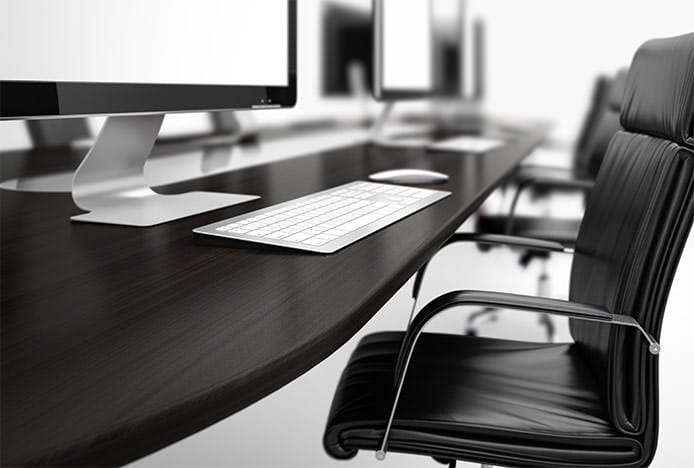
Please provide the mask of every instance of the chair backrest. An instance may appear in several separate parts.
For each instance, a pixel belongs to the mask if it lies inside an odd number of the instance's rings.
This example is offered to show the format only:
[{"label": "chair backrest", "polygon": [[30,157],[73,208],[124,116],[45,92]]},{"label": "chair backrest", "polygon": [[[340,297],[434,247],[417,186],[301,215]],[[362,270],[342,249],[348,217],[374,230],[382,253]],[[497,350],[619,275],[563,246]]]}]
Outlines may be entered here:
[{"label": "chair backrest", "polygon": [[[617,132],[612,139],[595,185],[590,194],[577,242],[571,277],[570,300],[605,306],[613,313],[634,316],[653,337],[659,338],[663,314],[672,280],[694,216],[694,55],[694,33],[672,38],[652,40],[641,46],[635,55],[629,72],[621,110],[621,123],[625,130]],[[649,354],[647,345],[632,328],[571,320],[571,333],[583,352],[602,388],[612,422],[621,432],[641,438],[647,459],[653,456],[657,439],[657,357]]]},{"label": "chair backrest", "polygon": [[627,76],[628,69],[622,69],[612,79],[600,78],[596,84],[591,109],[574,152],[574,174],[576,178],[585,179],[595,179],[598,173],[611,138],[616,132],[622,128],[620,124],[620,109]]},{"label": "chair backrest", "polygon": [[591,98],[587,112],[582,123],[582,126],[577,139],[575,147],[573,148],[574,156],[574,165],[579,164],[581,156],[586,146],[588,140],[594,131],[602,111],[606,107],[611,83],[611,78],[604,75],[599,75],[595,81],[592,90]]}]

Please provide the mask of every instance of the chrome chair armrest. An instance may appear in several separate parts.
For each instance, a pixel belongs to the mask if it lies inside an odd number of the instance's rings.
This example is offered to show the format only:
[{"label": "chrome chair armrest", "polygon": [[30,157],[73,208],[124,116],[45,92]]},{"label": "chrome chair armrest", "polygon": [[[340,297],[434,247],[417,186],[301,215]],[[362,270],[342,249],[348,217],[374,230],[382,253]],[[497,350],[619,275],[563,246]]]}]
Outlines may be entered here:
[{"label": "chrome chair armrest", "polygon": [[530,184],[542,187],[575,189],[581,191],[588,191],[592,189],[595,181],[586,179],[567,179],[547,177],[538,177],[529,182]]},{"label": "chrome chair armrest", "polygon": [[[488,244],[493,245],[504,245],[510,247],[519,247],[531,250],[535,250],[553,252],[573,254],[575,250],[558,242],[527,238],[516,236],[491,234],[477,233],[455,233],[443,244],[440,250],[449,245],[460,242],[471,242]],[[425,272],[429,262],[427,262],[417,272],[413,283],[412,296],[415,301],[418,297]]]},{"label": "chrome chair armrest", "polygon": [[630,316],[611,313],[604,307],[556,299],[538,297],[491,291],[462,290],[447,293],[436,298],[428,303],[414,319],[409,326],[405,335],[396,364],[394,375],[394,382],[396,389],[395,397],[380,449],[376,453],[376,458],[380,460],[384,459],[387,449],[387,443],[405,378],[414,350],[417,341],[427,323],[438,314],[450,308],[458,306],[489,306],[497,308],[505,308],[544,313],[578,319],[632,327],[637,329],[649,344],[649,352],[654,355],[660,354],[661,348],[659,343],[644,329],[640,323]]},{"label": "chrome chair armrest", "polygon": [[564,253],[573,253],[573,249],[559,242],[532,238],[508,235],[466,232],[464,233],[456,233],[447,240],[443,246],[458,242],[473,242],[494,245],[503,245],[511,247],[518,247],[528,249]]},{"label": "chrome chair armrest", "polygon": [[515,220],[515,214],[520,197],[524,190],[530,187],[537,187],[558,188],[573,189],[587,193],[594,187],[594,181],[590,180],[543,177],[529,178],[522,181],[518,186],[514,195],[507,217],[508,218],[505,231],[508,234],[512,233]]}]

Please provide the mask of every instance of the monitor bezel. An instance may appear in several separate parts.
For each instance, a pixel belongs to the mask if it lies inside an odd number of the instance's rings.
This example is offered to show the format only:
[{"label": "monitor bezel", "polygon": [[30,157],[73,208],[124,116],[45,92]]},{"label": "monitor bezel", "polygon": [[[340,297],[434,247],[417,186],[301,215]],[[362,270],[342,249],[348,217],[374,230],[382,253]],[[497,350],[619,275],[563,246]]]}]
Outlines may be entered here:
[{"label": "monitor bezel", "polygon": [[101,115],[200,112],[253,109],[269,109],[294,107],[297,95],[297,9],[296,0],[288,0],[288,69],[287,86],[209,85],[79,82],[24,81],[0,80],[0,120],[52,118]]}]

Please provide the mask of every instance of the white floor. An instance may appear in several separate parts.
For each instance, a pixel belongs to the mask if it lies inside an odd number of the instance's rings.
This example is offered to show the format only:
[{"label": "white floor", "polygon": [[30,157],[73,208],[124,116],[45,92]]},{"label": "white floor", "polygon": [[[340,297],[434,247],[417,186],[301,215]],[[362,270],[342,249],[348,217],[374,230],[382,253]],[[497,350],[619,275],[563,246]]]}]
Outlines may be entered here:
[{"label": "white floor", "polygon": [[[354,338],[315,368],[278,391],[244,410],[205,430],[134,463],[131,467],[181,467],[185,466],[284,467],[442,467],[431,459],[390,453],[384,462],[376,462],[373,453],[361,453],[349,461],[336,461],[326,455],[321,445],[322,433],[334,389],[342,369],[360,338],[369,332],[404,328],[411,304],[410,293],[411,279]],[[688,345],[694,334],[694,315],[691,310],[690,295],[694,277],[694,242],[691,235],[682,259],[670,296],[662,334],[663,351],[660,357],[660,428],[660,441],[653,467],[686,466],[691,452],[691,422],[694,418],[694,401],[690,396],[694,378],[690,361],[692,353]],[[488,289],[531,294],[536,294],[536,279],[541,265],[537,261],[525,270],[518,265],[516,254],[508,250],[495,249],[490,253],[481,253],[473,245],[451,247],[432,262],[422,293],[422,303],[446,291],[457,289]],[[507,311],[495,322],[481,323],[481,334],[529,340],[544,340],[543,330],[538,326],[536,315],[521,312]],[[566,299],[571,258],[555,254],[547,264],[552,280],[552,296]],[[455,332],[463,329],[466,311],[459,308],[446,314],[431,328]],[[557,201],[550,211],[560,213],[575,212],[579,205],[576,199]],[[560,319],[557,341],[569,340],[568,325]],[[474,466],[459,462],[460,467]]]}]

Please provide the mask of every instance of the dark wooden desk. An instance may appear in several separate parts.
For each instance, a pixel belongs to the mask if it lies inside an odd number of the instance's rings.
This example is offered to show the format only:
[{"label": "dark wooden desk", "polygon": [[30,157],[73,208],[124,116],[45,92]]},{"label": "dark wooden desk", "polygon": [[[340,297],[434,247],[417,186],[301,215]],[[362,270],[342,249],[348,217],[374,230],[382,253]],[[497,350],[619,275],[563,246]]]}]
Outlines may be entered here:
[{"label": "dark wooden desk", "polygon": [[[356,146],[218,175],[161,188],[165,194],[198,189],[261,194],[261,200],[147,229],[72,223],[68,217],[79,212],[68,194],[1,192],[0,196],[2,231],[1,264],[2,358],[2,465],[116,465],[132,461],[219,421],[283,386],[324,359],[357,332],[463,222],[545,134],[545,126],[535,126],[516,136],[511,144],[482,156]],[[451,180],[438,188],[451,191],[454,195],[331,256],[247,248],[200,245],[190,232],[194,227],[357,179],[373,171],[406,166],[431,168],[450,174]],[[71,165],[77,158],[69,150],[61,155]],[[47,165],[59,165],[60,151],[49,161]],[[9,166],[19,155],[6,155]]]}]

